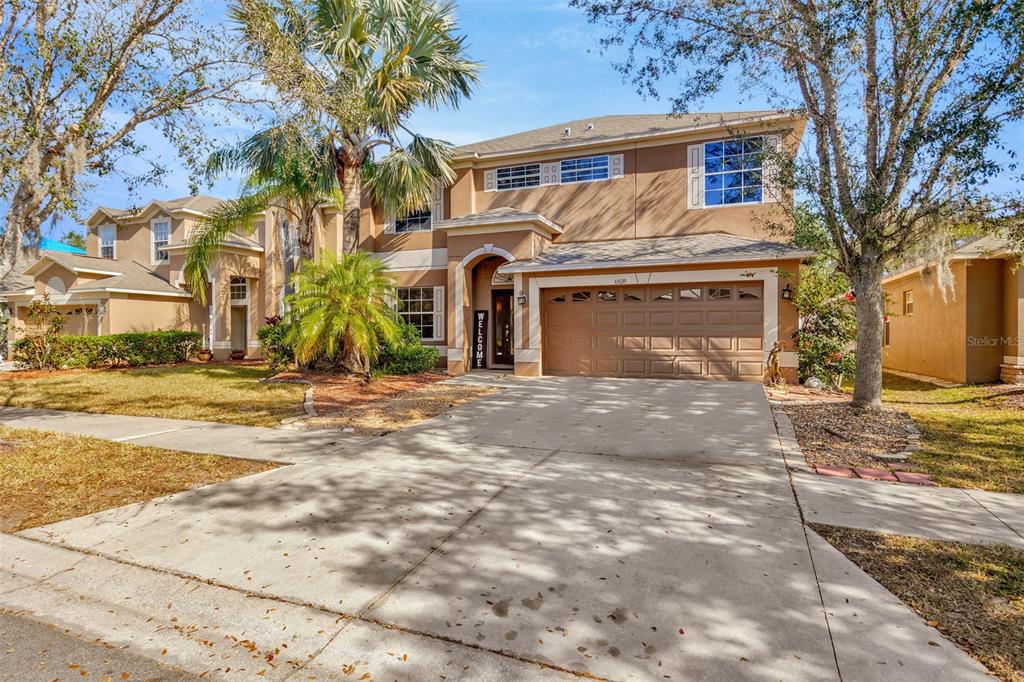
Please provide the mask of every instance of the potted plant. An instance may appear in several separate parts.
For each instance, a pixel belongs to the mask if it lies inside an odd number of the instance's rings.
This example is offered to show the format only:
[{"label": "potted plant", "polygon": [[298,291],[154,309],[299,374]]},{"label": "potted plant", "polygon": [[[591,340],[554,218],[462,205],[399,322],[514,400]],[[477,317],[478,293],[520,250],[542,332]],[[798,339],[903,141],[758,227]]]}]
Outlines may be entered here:
[{"label": "potted plant", "polygon": [[212,350],[205,348],[199,350],[197,354],[198,359],[203,362],[207,362],[211,360],[213,355]]}]

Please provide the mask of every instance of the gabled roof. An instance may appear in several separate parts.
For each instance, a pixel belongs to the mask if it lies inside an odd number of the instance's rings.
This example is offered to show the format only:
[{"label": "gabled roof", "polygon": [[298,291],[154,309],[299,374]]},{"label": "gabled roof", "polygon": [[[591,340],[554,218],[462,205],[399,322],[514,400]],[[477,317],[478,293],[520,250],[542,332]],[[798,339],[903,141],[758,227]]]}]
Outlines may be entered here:
[{"label": "gabled roof", "polygon": [[[236,233],[231,233],[221,241],[221,248],[225,247],[258,252],[262,252],[266,249],[256,241],[246,236]],[[186,241],[181,241],[164,247],[160,250],[169,252],[182,251],[189,249],[189,243]]]},{"label": "gabled roof", "polygon": [[764,241],[717,232],[704,234],[594,242],[551,243],[543,253],[531,260],[508,262],[497,269],[504,273],[571,270],[624,267],[792,259],[800,259],[812,256],[814,252],[775,242]]},{"label": "gabled roof", "polygon": [[125,262],[116,260],[85,255],[74,253],[45,251],[40,253],[40,258],[23,272],[27,275],[34,275],[54,263],[58,264],[75,273],[96,274],[111,276],[123,274]]},{"label": "gabled roof", "polygon": [[[1015,246],[1010,240],[998,234],[970,238],[952,249],[948,254],[949,260],[965,260],[991,258],[1006,258],[1014,255]],[[923,271],[935,265],[937,261],[933,259],[926,262],[921,260],[904,263],[882,279],[884,284],[906,276]]]},{"label": "gabled roof", "polygon": [[81,286],[74,287],[68,290],[68,294],[95,292],[118,292],[139,293],[159,295],[169,295],[177,297],[191,297],[189,293],[172,285],[136,261],[121,261],[123,273],[114,276],[98,279]]},{"label": "gabled roof", "polygon": [[454,159],[459,159],[541,151],[667,135],[709,128],[788,119],[797,115],[788,110],[761,110],[754,111],[700,113],[673,115],[658,114],[601,116],[564,122],[523,132],[464,145],[454,149]]},{"label": "gabled roof", "polygon": [[207,195],[199,195],[182,197],[168,200],[152,200],[144,205],[133,209],[123,209],[107,207],[98,207],[85,221],[86,225],[99,215],[103,215],[113,220],[122,220],[138,218],[156,210],[162,210],[168,213],[187,211],[205,215],[225,200]]},{"label": "gabled roof", "polygon": [[449,231],[456,231],[466,229],[494,227],[521,224],[528,224],[549,235],[562,234],[562,228],[555,223],[539,213],[524,211],[510,207],[499,207],[486,211],[462,216],[458,218],[434,222],[434,228]]}]

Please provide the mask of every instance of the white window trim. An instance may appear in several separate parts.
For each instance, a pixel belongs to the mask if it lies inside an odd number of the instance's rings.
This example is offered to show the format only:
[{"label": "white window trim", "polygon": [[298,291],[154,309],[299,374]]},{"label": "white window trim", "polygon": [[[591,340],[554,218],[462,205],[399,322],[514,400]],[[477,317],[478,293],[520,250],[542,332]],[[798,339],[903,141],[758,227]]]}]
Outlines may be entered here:
[{"label": "white window trim", "polygon": [[[558,162],[558,184],[583,184],[593,182],[600,182],[612,179],[611,172],[611,156],[607,154],[597,154],[595,155],[577,157],[570,159],[563,159]],[[562,169],[562,164],[569,162],[578,161],[588,159],[596,159],[603,158],[607,160],[607,165],[608,177],[604,178],[594,178],[583,180],[577,180],[566,182],[561,181]]]},{"label": "white window trim", "polygon": [[150,256],[152,265],[158,265],[169,262],[169,253],[166,258],[156,258],[156,234],[155,227],[157,223],[167,223],[167,246],[171,245],[171,240],[173,225],[171,218],[167,217],[157,217],[150,220],[150,238],[151,243]]},{"label": "white window trim", "polygon": [[[416,288],[433,290],[433,337],[422,337],[422,341],[427,342],[436,342],[443,341],[444,339],[446,321],[445,316],[445,286],[422,286],[411,285],[397,287],[397,289],[411,289]],[[405,319],[402,311],[398,310],[398,302],[396,298],[393,304],[397,312]]]},{"label": "white window trim", "polygon": [[394,234],[412,234],[420,232],[429,232],[433,230],[433,210],[429,210],[424,212],[413,212],[416,213],[426,213],[427,218],[426,223],[426,227],[422,227],[410,230],[401,230],[397,227],[399,221],[408,219],[412,215],[401,217],[396,216],[394,219],[390,221],[392,228]]},{"label": "white window trim", "polygon": [[112,251],[112,255],[108,258],[115,261],[117,257],[117,230],[115,224],[102,224],[97,227],[98,251],[98,256],[103,257],[103,232],[108,229],[109,229],[112,235],[111,243]]},{"label": "white window trim", "polygon": [[[484,170],[484,192],[520,191],[555,185],[576,185],[594,182],[603,182],[624,178],[624,154],[596,154],[545,162],[543,161],[496,167]],[[598,157],[606,157],[608,161],[608,178],[580,180],[562,183],[561,178],[561,163],[565,162]],[[501,170],[535,165],[540,167],[539,184],[526,187],[504,188],[497,188],[497,172]]]},{"label": "white window trim", "polygon": [[[704,179],[706,175],[704,165],[704,145],[738,139],[734,137],[709,140],[688,146],[687,153],[689,157],[688,170],[688,178],[687,207],[695,209],[718,209],[760,205],[779,202],[778,170],[772,160],[767,157],[761,161],[762,189],[760,202],[746,202],[725,204],[706,205],[704,201]],[[777,134],[758,133],[739,137],[739,138],[762,137],[766,146],[772,146],[776,154],[781,148],[781,136]]]},{"label": "white window trim", "polygon": [[[228,283],[229,284],[228,291],[228,299],[231,306],[240,306],[245,305],[247,306],[250,300],[250,292],[249,279],[245,277],[238,276],[229,278]],[[237,299],[233,297],[232,287],[234,279],[239,279],[244,281],[246,297],[242,299]]]}]

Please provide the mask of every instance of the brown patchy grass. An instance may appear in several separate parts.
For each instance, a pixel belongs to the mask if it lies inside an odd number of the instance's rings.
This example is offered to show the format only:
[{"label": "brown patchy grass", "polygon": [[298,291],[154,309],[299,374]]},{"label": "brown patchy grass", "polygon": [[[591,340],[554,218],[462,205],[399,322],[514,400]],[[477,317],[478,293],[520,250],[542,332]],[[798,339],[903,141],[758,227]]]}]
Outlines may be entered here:
[{"label": "brown patchy grass", "polygon": [[0,532],[11,532],[147,500],[198,486],[224,481],[275,468],[275,464],[209,455],[200,455],[56,433],[0,427]]},{"label": "brown patchy grass", "polygon": [[185,363],[175,365],[120,369],[90,370],[70,370],[55,372],[13,372],[0,374],[0,404],[7,406],[51,409],[196,420],[258,426],[274,426],[284,419],[302,414],[304,387],[296,384],[259,382],[275,373],[263,364]]},{"label": "brown patchy grass", "polygon": [[312,428],[353,428],[359,435],[382,435],[404,429],[443,413],[452,408],[498,392],[497,388],[439,383],[448,377],[444,374],[432,373],[404,376],[386,376],[374,379],[369,385],[363,385],[360,378],[348,375],[309,372],[300,374],[292,372],[279,378],[300,378],[314,382],[314,404],[318,416],[303,423]]},{"label": "brown patchy grass", "polygon": [[877,455],[899,453],[907,443],[907,416],[891,409],[879,412],[856,410],[852,408],[849,402],[824,401],[810,404],[783,404],[782,409],[790,416],[800,445],[808,464],[847,467],[857,466],[878,467],[883,465]]},{"label": "brown patchy grass", "polygon": [[1024,682],[1024,550],[1002,545],[984,546],[929,540],[813,524],[814,530],[944,634],[963,647],[999,677],[1014,682]]}]

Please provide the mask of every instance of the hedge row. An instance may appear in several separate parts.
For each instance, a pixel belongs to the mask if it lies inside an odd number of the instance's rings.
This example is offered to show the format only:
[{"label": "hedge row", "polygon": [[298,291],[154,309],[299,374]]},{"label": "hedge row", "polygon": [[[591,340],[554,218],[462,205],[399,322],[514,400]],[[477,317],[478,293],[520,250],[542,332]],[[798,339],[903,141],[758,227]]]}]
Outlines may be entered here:
[{"label": "hedge row", "polygon": [[135,366],[153,364],[164,364],[186,361],[198,351],[203,340],[200,331],[162,331],[129,333],[101,336],[82,336],[62,335],[46,339],[34,336],[27,336],[15,342],[12,349],[12,359],[18,366],[39,369],[88,368],[116,366]]}]

